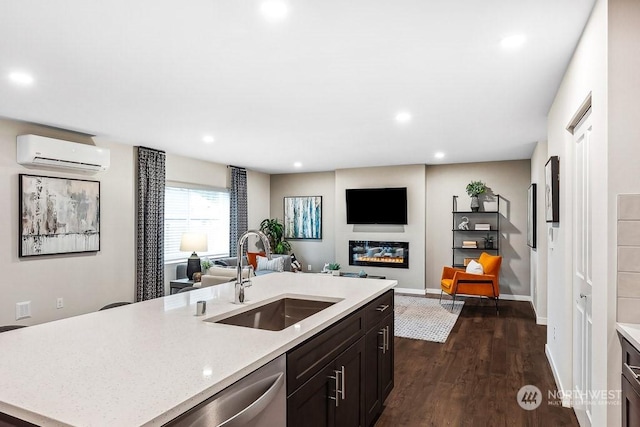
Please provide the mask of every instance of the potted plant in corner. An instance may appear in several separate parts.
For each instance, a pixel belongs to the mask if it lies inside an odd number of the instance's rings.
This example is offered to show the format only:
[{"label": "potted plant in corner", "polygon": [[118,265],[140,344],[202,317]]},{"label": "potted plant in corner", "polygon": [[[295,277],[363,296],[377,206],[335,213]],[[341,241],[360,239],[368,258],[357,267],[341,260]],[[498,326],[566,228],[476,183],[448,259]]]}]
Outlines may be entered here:
[{"label": "potted plant in corner", "polygon": [[331,273],[334,276],[340,276],[340,264],[338,263],[330,263],[327,267],[327,268]]},{"label": "potted plant in corner", "polygon": [[267,218],[262,221],[260,225],[260,231],[264,233],[268,237],[272,252],[275,254],[286,254],[291,250],[291,246],[289,242],[284,239],[284,226],[277,218],[271,219]]},{"label": "potted plant in corner", "polygon": [[469,196],[471,196],[471,202],[470,207],[473,212],[479,212],[479,200],[478,196],[486,191],[486,185],[481,181],[471,181],[466,187],[466,191]]}]

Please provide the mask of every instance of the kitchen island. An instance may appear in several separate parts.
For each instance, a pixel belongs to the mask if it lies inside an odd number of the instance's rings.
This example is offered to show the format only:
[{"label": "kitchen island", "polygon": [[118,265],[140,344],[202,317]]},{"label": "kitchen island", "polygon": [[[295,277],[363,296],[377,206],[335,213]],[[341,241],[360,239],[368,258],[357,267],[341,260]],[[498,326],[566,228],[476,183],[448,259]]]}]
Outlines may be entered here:
[{"label": "kitchen island", "polygon": [[[0,412],[38,425],[109,426],[161,426],[333,324],[355,312],[396,285],[396,281],[345,278],[303,273],[278,273],[253,278],[253,287],[247,289],[246,307],[280,296],[304,296],[338,302],[282,331],[270,331],[202,321],[204,319],[238,311],[240,306],[233,304],[233,284],[225,284],[25,328],[0,334],[1,363],[0,368]],[[206,316],[194,316],[199,299],[207,302]]]}]

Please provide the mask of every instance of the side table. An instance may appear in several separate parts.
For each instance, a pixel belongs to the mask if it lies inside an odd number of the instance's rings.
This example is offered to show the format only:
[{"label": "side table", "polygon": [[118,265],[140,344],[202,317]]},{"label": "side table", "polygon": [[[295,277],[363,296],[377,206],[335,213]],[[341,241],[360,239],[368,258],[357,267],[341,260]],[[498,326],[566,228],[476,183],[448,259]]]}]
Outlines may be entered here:
[{"label": "side table", "polygon": [[170,281],[170,295],[177,293],[180,289],[191,286],[195,283],[194,281],[186,278],[181,278],[183,279],[177,279]]}]

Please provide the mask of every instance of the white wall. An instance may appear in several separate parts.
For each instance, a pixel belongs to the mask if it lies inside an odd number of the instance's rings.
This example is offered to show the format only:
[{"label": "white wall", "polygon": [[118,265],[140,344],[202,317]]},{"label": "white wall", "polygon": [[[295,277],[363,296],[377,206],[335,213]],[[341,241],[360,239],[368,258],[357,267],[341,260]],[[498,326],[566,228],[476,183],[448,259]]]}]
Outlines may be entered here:
[{"label": "white wall", "polygon": [[[546,232],[548,248],[547,258],[548,308],[548,325],[547,350],[559,387],[566,389],[572,389],[572,326],[573,322],[572,263],[573,143],[571,134],[565,129],[587,97],[591,92],[593,105],[591,117],[594,131],[591,136],[594,149],[591,166],[594,198],[592,217],[593,237],[593,254],[592,277],[594,282],[592,299],[593,325],[592,387],[596,390],[619,389],[619,380],[609,379],[608,371],[620,361],[611,344],[615,338],[615,331],[610,320],[611,303],[615,296],[615,281],[610,281],[608,245],[610,233],[609,214],[611,203],[607,188],[608,174],[607,153],[608,139],[607,44],[608,18],[607,1],[602,0],[597,2],[554,100],[548,116],[548,156],[560,156],[560,223],[547,226]],[[618,425],[620,408],[616,406],[593,405],[593,425]]]},{"label": "white wall", "polygon": [[[86,136],[12,120],[0,119],[0,175],[6,183],[0,187],[0,199],[4,201],[0,209],[0,271],[4,272],[0,285],[0,325],[9,324],[30,325],[95,311],[105,304],[116,301],[134,301],[135,265],[134,186],[132,178],[134,171],[134,160],[133,147],[102,141],[96,145],[111,149],[111,167],[109,171],[90,175],[38,169],[29,169],[16,163],[16,135],[30,133],[84,143],[94,143]],[[101,182],[101,247],[99,252],[83,254],[18,258],[18,230],[19,218],[18,177],[20,173],[94,180]],[[21,301],[31,301],[32,318],[15,321],[15,304]],[[64,308],[56,310],[56,300],[59,296],[64,299]]]},{"label": "white wall", "polygon": [[473,180],[480,180],[486,183],[493,194],[501,194],[500,212],[500,249],[503,260],[500,276],[501,296],[507,295],[530,296],[529,273],[530,275],[529,252],[526,244],[527,210],[527,191],[530,181],[530,160],[525,160],[427,166],[426,171],[426,287],[440,293],[440,282],[443,266],[451,265],[452,221],[452,195],[458,195],[458,210],[469,210],[470,199],[465,190],[467,184]]},{"label": "white wall", "polygon": [[530,249],[531,265],[530,277],[532,296],[532,300],[536,314],[536,320],[538,324],[547,324],[547,229],[544,206],[545,200],[544,190],[545,182],[545,172],[544,168],[549,156],[547,155],[548,145],[546,141],[537,143],[531,161],[531,183],[537,184],[536,198],[537,202],[536,222],[537,224],[537,240],[535,249]]},{"label": "white wall", "polygon": [[326,262],[333,262],[335,258],[335,224],[336,220],[335,209],[335,172],[324,172],[320,173],[292,174],[271,175],[271,218],[277,218],[283,221],[283,197],[288,196],[322,196],[322,240],[290,240],[292,251],[301,263],[304,271],[309,271],[307,266],[311,265],[312,271],[319,272]]},{"label": "white wall", "polygon": [[[400,241],[409,243],[409,269],[376,267],[367,267],[363,269],[369,274],[382,275],[398,281],[398,288],[413,289],[423,292],[425,285],[425,193],[425,165],[383,167],[336,170],[335,178],[335,261],[341,264],[346,272],[358,272],[363,268],[358,266],[349,266],[348,247],[349,240]],[[373,188],[375,187],[407,187],[408,209],[408,225],[403,226],[361,225],[351,225],[346,223],[346,207],[345,190],[349,188]]]}]

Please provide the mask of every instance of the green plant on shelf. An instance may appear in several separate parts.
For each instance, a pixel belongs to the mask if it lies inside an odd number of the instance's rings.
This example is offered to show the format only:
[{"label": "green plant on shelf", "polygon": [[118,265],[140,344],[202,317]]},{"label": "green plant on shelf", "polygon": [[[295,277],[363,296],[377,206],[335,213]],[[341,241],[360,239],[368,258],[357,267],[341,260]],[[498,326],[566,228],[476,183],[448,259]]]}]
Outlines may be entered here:
[{"label": "green plant on shelf", "polygon": [[471,181],[466,187],[466,191],[468,195],[472,197],[476,197],[481,194],[483,194],[486,190],[486,184],[481,181]]},{"label": "green plant on shelf", "polygon": [[340,270],[340,264],[338,263],[330,263],[327,267],[327,269],[331,271]]},{"label": "green plant on shelf", "polygon": [[212,265],[212,262],[208,259],[205,259],[201,260],[201,270],[202,272],[206,272]]}]

